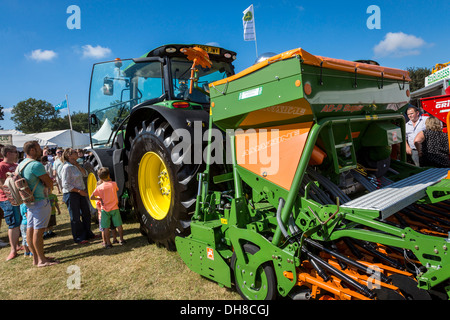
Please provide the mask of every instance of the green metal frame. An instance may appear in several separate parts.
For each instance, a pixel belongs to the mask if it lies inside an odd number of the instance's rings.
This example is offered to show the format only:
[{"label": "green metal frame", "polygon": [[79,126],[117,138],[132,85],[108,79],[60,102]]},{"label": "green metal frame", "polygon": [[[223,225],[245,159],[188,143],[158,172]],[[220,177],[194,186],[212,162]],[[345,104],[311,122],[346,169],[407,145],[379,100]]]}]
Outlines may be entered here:
[{"label": "green metal frame", "polygon": [[[379,213],[372,210],[353,209],[337,205],[321,205],[308,198],[309,184],[303,197],[299,196],[300,187],[314,148],[322,136],[336,174],[356,166],[355,143],[361,143],[352,139],[352,124],[397,123],[401,129],[401,160],[392,165],[401,167],[404,175],[422,170],[406,165],[405,119],[402,114],[385,110],[386,106],[364,106],[363,112],[350,115],[342,112],[338,113],[319,112],[323,105],[311,105],[315,122],[310,130],[289,191],[238,165],[235,153],[235,136],[231,137],[232,171],[215,177],[210,177],[209,164],[205,171],[199,175],[199,189],[196,208],[191,224],[191,235],[186,238],[177,238],[177,247],[183,259],[191,269],[226,286],[231,286],[232,272],[230,262],[234,254],[243,273],[239,278],[246,283],[253,284],[261,265],[268,263],[273,267],[276,276],[278,293],[283,296],[287,295],[295,285],[296,274],[301,262],[300,257],[302,242],[288,242],[281,231],[286,228],[291,215],[303,235],[321,241],[331,241],[348,237],[411,250],[422,264],[427,267],[427,271],[418,276],[419,287],[427,290],[450,278],[450,258],[447,252],[450,240],[421,234],[409,228],[401,229],[379,221]],[[242,83],[227,83],[211,91],[212,95],[226,102],[214,107],[214,117],[210,115],[210,129],[213,123],[222,129],[237,128],[248,113],[280,103],[281,96],[287,101],[304,98],[303,91],[285,90],[280,89],[299,78],[303,81],[319,82],[317,67],[300,65],[297,58],[270,65],[260,74],[251,74],[243,78]],[[221,194],[209,185],[211,180],[218,183],[232,180],[234,195],[228,207],[219,212],[215,208],[220,205]],[[351,147],[351,160],[343,166],[338,162],[333,127],[339,127],[339,135],[348,137],[343,143]],[[243,90],[252,90],[256,88],[280,94],[272,95],[268,100],[257,95],[250,104],[237,99]],[[443,198],[432,198],[433,192],[444,192],[445,199],[449,198],[450,186],[444,182],[426,190],[432,202]],[[342,84],[342,72],[329,71],[329,85],[337,90],[349,84]],[[249,256],[243,248],[247,242],[259,247],[258,252]],[[373,88],[370,77],[360,77],[358,86]],[[205,262],[204,256],[209,249],[215,252],[215,260]],[[264,292],[252,291],[249,284],[248,292],[254,293],[256,299],[264,298]],[[398,85],[401,91],[405,89],[396,81],[384,84],[392,88]],[[281,226],[274,213],[281,209]],[[284,272],[292,272],[294,281],[285,277]],[[230,100],[237,104],[231,110],[227,109]],[[244,183],[252,189],[251,194],[246,194]],[[347,223],[345,228],[337,228],[344,219]],[[279,198],[285,199],[284,206],[279,208]],[[265,127],[277,126],[277,123],[265,123]],[[257,207],[262,201],[267,203],[266,207]],[[321,87],[315,94],[325,90]],[[450,286],[446,290],[450,296]],[[277,74],[275,82],[273,74]]]}]

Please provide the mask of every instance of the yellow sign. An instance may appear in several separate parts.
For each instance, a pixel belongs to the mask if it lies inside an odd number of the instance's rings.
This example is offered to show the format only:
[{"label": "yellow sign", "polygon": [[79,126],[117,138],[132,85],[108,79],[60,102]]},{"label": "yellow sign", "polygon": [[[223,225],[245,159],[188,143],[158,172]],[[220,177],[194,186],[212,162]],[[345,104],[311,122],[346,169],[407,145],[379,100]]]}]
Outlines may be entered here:
[{"label": "yellow sign", "polygon": [[214,54],[219,55],[220,53],[220,49],[215,47],[205,46],[199,45],[195,45],[198,47],[202,49],[208,53],[209,54]]}]

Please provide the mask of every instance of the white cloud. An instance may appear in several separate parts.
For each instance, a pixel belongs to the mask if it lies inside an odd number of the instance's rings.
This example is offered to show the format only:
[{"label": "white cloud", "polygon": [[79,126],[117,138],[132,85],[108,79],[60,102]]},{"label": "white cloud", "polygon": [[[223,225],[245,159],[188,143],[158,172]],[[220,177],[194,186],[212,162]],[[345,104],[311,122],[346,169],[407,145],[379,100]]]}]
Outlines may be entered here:
[{"label": "white cloud", "polygon": [[47,50],[35,49],[37,50],[33,50],[27,57],[33,60],[38,61],[49,61],[57,57],[57,53],[55,51],[51,50]]},{"label": "white cloud", "polygon": [[112,53],[111,49],[98,45],[94,47],[91,45],[86,45],[82,46],[82,54],[84,58],[94,58],[98,59],[100,58],[104,58],[108,56]]},{"label": "white cloud", "polygon": [[11,114],[12,113],[12,109],[14,108],[3,108],[3,112],[6,113],[10,113]]},{"label": "white cloud", "polygon": [[374,47],[374,52],[376,57],[386,57],[384,56],[402,57],[412,55],[416,55],[420,54],[420,48],[421,48],[428,44],[421,38],[417,37],[413,35],[409,35],[401,32],[394,33],[390,32],[386,34],[384,39]]}]

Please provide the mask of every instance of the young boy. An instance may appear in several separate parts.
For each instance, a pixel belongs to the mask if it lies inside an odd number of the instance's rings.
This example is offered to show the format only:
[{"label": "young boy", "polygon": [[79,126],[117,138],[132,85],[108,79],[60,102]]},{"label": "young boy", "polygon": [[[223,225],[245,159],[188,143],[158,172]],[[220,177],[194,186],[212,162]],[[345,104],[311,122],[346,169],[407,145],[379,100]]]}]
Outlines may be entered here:
[{"label": "young boy", "polygon": [[32,254],[30,250],[29,249],[26,237],[27,223],[27,207],[25,203],[22,203],[20,206],[20,210],[22,218],[22,222],[21,223],[20,228],[22,239],[22,244],[25,250],[24,256],[32,256]]},{"label": "young boy", "polygon": [[124,244],[122,222],[118,205],[118,198],[117,193],[119,189],[116,183],[110,179],[109,168],[103,167],[98,170],[97,172],[102,184],[98,184],[97,187],[92,194],[90,198],[92,200],[97,200],[101,201],[101,218],[100,225],[104,230],[104,234],[105,248],[111,248],[112,246],[110,239],[110,235],[111,221],[116,228],[117,228],[120,239],[119,244]]},{"label": "young boy", "polygon": [[56,236],[56,233],[52,231],[54,230],[53,229],[56,224],[56,213],[57,211],[59,216],[61,213],[58,202],[58,199],[56,195],[52,193],[52,190],[49,190],[49,194],[48,196],[51,206],[51,214],[47,229],[46,230],[43,235],[44,239],[45,239]]}]

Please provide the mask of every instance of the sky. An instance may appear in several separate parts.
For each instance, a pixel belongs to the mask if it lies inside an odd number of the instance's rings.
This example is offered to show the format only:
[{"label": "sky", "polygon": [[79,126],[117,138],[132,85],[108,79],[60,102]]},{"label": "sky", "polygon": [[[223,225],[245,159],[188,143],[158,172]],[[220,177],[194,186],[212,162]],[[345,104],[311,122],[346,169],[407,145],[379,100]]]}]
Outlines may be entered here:
[{"label": "sky", "polygon": [[[450,61],[450,36],[446,24],[450,11],[450,0],[427,1],[342,1],[258,0],[200,1],[76,0],[0,0],[0,103],[6,116],[0,125],[4,129],[14,129],[14,123],[10,120],[11,110],[18,102],[31,98],[46,100],[54,105],[63,101],[67,94],[70,112],[88,112],[89,84],[93,63],[120,58],[136,58],[161,45],[173,43],[214,45],[238,52],[235,63],[236,73],[252,66],[259,55],[269,52],[280,53],[296,48],[302,48],[312,54],[345,60],[372,59],[377,61],[383,66],[404,69],[411,67],[424,67],[431,68],[436,64]],[[243,41],[243,11],[253,3],[254,9],[256,41]],[[67,109],[62,109],[61,116],[67,115]],[[79,7],[79,12],[72,10],[73,6]]]}]

